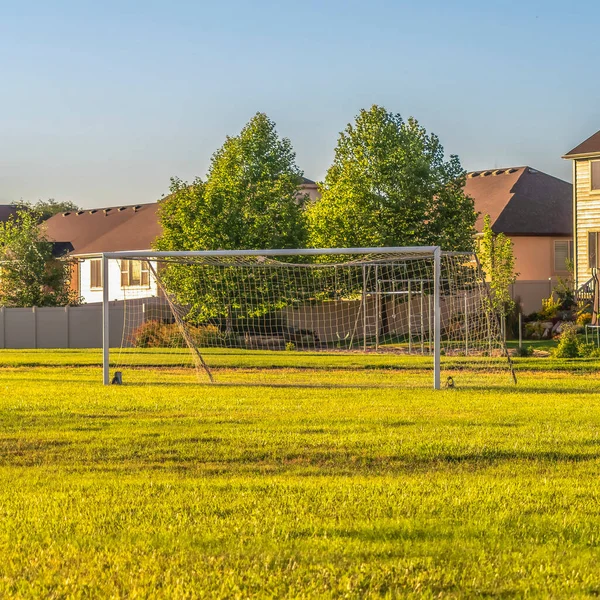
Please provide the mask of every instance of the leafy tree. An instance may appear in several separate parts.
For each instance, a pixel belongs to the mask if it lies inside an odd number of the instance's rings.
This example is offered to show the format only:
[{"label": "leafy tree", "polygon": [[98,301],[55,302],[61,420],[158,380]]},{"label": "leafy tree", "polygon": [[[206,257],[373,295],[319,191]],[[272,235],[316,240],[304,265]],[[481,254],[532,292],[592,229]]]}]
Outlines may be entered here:
[{"label": "leafy tree", "polygon": [[0,305],[9,307],[48,306],[61,306],[77,303],[78,299],[75,292],[70,289],[70,264],[53,257],[53,244],[47,238],[39,224],[40,214],[31,208],[22,207],[5,222],[0,223]]},{"label": "leafy tree", "polygon": [[27,205],[31,208],[38,214],[39,221],[42,222],[57,214],[68,212],[74,212],[81,209],[74,203],[70,201],[57,201],[53,198],[46,200],[38,200],[34,205]]},{"label": "leafy tree", "polygon": [[172,179],[171,193],[161,204],[160,217],[164,233],[155,245],[159,250],[194,249],[198,250],[223,249],[280,248],[300,247],[305,242],[305,228],[299,195],[301,190],[302,172],[295,164],[295,154],[289,140],[279,138],[273,122],[263,113],[257,113],[236,137],[227,137],[223,146],[213,155],[206,182],[198,178],[191,185],[178,179]]},{"label": "leafy tree", "polygon": [[429,134],[412,118],[405,122],[400,115],[387,112],[384,108],[374,105],[368,110],[362,110],[353,124],[349,124],[339,137],[334,160],[321,187],[322,197],[308,206],[307,215],[311,245],[315,247],[333,247],[438,245],[447,250],[470,250],[474,248],[474,226],[476,219],[473,200],[464,194],[465,174],[457,157],[452,155],[446,162],[442,145],[434,134]]},{"label": "leafy tree", "polygon": [[510,294],[510,285],[515,282],[517,275],[514,271],[514,258],[511,240],[502,233],[496,234],[492,231],[490,215],[485,215],[478,256],[483,270],[486,274],[489,282],[493,308],[503,315],[507,315],[514,308],[514,301]]},{"label": "leafy tree", "polygon": [[[154,246],[160,250],[188,250],[286,248],[303,247],[306,237],[305,221],[299,200],[302,173],[295,163],[295,155],[289,140],[278,136],[273,122],[264,113],[257,113],[236,137],[227,137],[224,144],[213,156],[206,181],[197,178],[192,184],[176,179],[171,181],[171,194],[161,202],[160,217],[163,233]],[[198,320],[226,317],[229,329],[233,315],[248,314],[248,309],[231,300],[233,285],[231,270],[203,267],[202,278],[205,287],[200,291],[198,284],[200,274],[197,267],[182,267],[174,265],[165,271],[163,277],[180,302],[191,305]],[[253,306],[254,313],[265,313],[275,307],[265,302],[271,284],[263,276],[259,281],[248,274],[245,283],[247,306]],[[235,275],[239,286],[241,274],[238,270]]]}]

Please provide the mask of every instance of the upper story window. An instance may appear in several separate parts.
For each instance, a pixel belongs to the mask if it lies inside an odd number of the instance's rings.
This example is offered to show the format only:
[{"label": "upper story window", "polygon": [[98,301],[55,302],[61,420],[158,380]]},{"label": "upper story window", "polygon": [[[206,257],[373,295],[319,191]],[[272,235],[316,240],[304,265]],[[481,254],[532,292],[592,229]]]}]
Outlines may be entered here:
[{"label": "upper story window", "polygon": [[146,261],[130,260],[121,260],[121,287],[150,287],[150,281],[148,264]]},{"label": "upper story window", "polygon": [[573,259],[573,240],[554,240],[554,272],[566,272],[569,268],[569,264]]},{"label": "upper story window", "polygon": [[90,259],[90,289],[102,289],[103,285],[102,276],[102,259]]},{"label": "upper story window", "polygon": [[592,191],[600,191],[600,160],[594,160],[590,162],[590,183]]}]

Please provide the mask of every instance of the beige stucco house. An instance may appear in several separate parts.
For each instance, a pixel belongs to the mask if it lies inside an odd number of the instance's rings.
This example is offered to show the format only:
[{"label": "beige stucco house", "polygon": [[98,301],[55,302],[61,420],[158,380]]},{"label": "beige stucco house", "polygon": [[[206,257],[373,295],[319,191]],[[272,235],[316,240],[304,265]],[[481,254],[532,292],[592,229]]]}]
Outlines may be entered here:
[{"label": "beige stucco house", "polygon": [[566,154],[562,157],[572,161],[573,171],[573,228],[575,232],[574,239],[574,256],[576,283],[577,287],[585,286],[592,276],[592,269],[600,266],[600,130]]},{"label": "beige stucco house", "polygon": [[512,289],[513,297],[519,300],[525,314],[541,309],[541,299],[549,296],[558,277],[569,275],[568,264],[573,254],[572,186],[567,182],[527,166],[517,167],[469,172],[467,176],[465,192],[474,199],[475,208],[480,214],[476,225],[477,231],[482,232],[484,215],[490,214],[492,228],[495,233],[503,233],[512,239],[515,259],[515,270],[518,274],[517,282]]}]

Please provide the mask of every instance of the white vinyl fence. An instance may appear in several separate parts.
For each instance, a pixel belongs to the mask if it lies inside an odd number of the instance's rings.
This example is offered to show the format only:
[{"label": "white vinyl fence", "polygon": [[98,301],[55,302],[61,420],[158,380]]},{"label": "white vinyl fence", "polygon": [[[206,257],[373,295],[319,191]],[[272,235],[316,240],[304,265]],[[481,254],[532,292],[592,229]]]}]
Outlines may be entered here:
[{"label": "white vinyl fence", "polygon": [[[75,307],[11,308],[0,307],[0,348],[26,349],[37,348],[102,348],[102,303],[93,303]],[[314,328],[314,324],[325,320],[318,318],[322,311],[338,311],[341,319],[345,314],[347,322],[354,323],[357,318],[348,318],[347,314],[360,311],[360,301],[351,301],[340,303],[332,302],[320,307],[304,307],[300,310],[283,310],[284,314],[294,326]],[[146,320],[168,317],[170,312],[164,300],[159,298],[127,300],[127,331],[130,332]],[[517,281],[511,288],[512,297],[520,301],[523,312],[527,314],[540,309],[542,298],[549,297],[554,281]],[[130,346],[131,340],[123,339],[125,315],[125,302],[115,301],[110,303],[110,347]],[[363,335],[363,321],[367,327],[367,335],[373,334],[375,325],[375,305],[370,299],[367,303],[367,319],[360,318],[358,334]],[[400,309],[389,312],[399,315],[390,322],[392,332],[407,333],[399,324],[411,321],[402,311],[407,311],[408,303]],[[414,314],[419,314],[418,298],[413,300]],[[442,324],[449,317],[442,304]],[[419,331],[419,324],[415,321],[414,331]],[[428,330],[426,321],[423,325]],[[327,337],[323,332],[323,340]]]},{"label": "white vinyl fence", "polygon": [[[26,349],[39,348],[102,348],[102,303],[95,303],[74,307],[50,307],[10,308],[0,307],[0,348]],[[130,345],[128,340],[122,340],[125,311],[125,303],[116,301],[110,303],[110,346],[115,347]],[[162,303],[157,299],[148,299],[144,301],[129,301],[127,305],[129,309],[137,302],[142,305],[143,310],[131,310],[128,316],[129,326],[135,327],[147,319],[156,318],[155,311]],[[137,319],[138,323],[131,323],[132,318]]]}]

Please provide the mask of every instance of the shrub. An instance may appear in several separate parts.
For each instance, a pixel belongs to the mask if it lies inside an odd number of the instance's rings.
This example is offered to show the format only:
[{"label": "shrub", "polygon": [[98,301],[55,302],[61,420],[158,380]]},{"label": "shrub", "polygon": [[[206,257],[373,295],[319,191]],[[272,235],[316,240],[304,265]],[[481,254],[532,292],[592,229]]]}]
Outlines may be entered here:
[{"label": "shrub", "polygon": [[542,321],[535,321],[527,322],[525,325],[525,337],[533,339],[541,339],[545,328],[542,327]]},{"label": "shrub", "polygon": [[600,357],[600,349],[595,344],[591,343],[585,343],[581,342],[578,347],[579,351],[579,356],[587,358],[595,358]]},{"label": "shrub", "polygon": [[147,348],[162,347],[165,339],[167,338],[166,329],[170,326],[156,320],[151,320],[143,323],[133,331],[131,342],[134,347],[139,348]]},{"label": "shrub", "polygon": [[287,342],[285,345],[285,346],[286,351],[294,351],[296,348],[295,344],[292,342]]},{"label": "shrub", "polygon": [[[186,341],[180,327],[175,323],[164,323],[155,319],[141,324],[133,333],[131,339],[132,345],[137,348],[180,348],[186,346]],[[189,325],[187,330],[193,343],[199,347],[240,346],[240,337],[234,334],[221,332],[215,325],[205,325],[197,326]]]},{"label": "shrub", "polygon": [[568,311],[576,306],[575,293],[573,287],[573,281],[571,277],[567,278],[559,277],[553,291],[557,296],[560,310]]},{"label": "shrub", "polygon": [[231,333],[221,332],[217,326],[213,325],[203,325],[201,326],[189,326],[189,330],[190,336],[195,345],[202,347],[229,346],[238,341],[238,336]]},{"label": "shrub", "polygon": [[582,312],[578,314],[576,318],[576,322],[579,327],[584,327],[591,322],[592,318],[592,314],[589,312]]},{"label": "shrub", "polygon": [[577,338],[577,326],[575,323],[565,322],[562,327],[558,345],[553,355],[558,358],[576,358],[580,356],[578,339]]},{"label": "shrub", "polygon": [[539,317],[543,320],[550,320],[556,318],[561,306],[560,300],[555,300],[552,296],[542,300],[542,309],[539,313]]},{"label": "shrub", "polygon": [[534,348],[530,345],[528,346],[517,347],[516,350],[515,355],[519,357],[529,357],[533,356],[534,350]]}]

